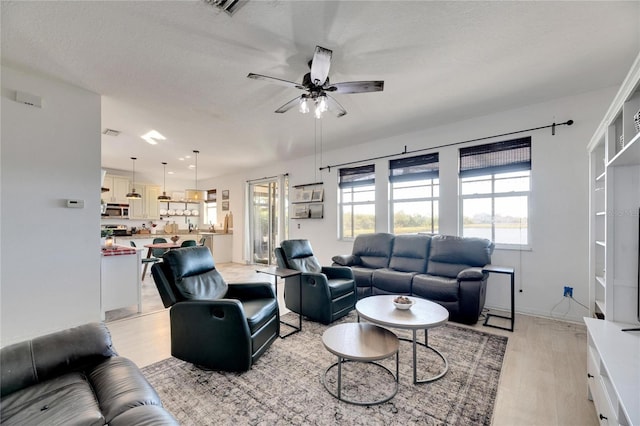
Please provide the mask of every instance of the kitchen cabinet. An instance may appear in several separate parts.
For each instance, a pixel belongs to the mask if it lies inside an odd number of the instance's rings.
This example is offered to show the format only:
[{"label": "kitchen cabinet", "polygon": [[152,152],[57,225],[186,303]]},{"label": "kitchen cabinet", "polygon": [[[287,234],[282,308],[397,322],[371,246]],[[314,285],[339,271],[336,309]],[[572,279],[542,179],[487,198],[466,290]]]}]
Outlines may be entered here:
[{"label": "kitchen cabinet", "polygon": [[121,203],[125,204],[129,202],[126,195],[129,191],[130,180],[125,177],[106,174],[105,177],[104,182],[102,186],[109,189],[109,191],[102,194],[101,198],[108,203]]},{"label": "kitchen cabinet", "polygon": [[160,186],[154,185],[148,185],[140,184],[135,188],[137,192],[141,194],[142,198],[137,200],[128,200],[130,205],[129,214],[129,219],[141,219],[156,220],[160,218],[159,211],[159,203],[157,199],[161,192],[160,190]]}]

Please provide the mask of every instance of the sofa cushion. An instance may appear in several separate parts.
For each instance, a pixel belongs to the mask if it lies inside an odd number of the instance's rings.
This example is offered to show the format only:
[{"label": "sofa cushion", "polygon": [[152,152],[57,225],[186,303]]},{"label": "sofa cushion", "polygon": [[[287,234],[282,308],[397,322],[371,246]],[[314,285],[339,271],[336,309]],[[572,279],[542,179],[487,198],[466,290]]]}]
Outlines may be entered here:
[{"label": "sofa cushion", "polygon": [[243,308],[251,334],[253,334],[257,331],[276,315],[278,309],[277,300],[274,298],[260,298],[256,299],[241,300]]},{"label": "sofa cushion", "polygon": [[372,281],[373,279],[373,294],[396,294],[411,295],[411,285],[413,276],[417,274],[414,272],[403,272],[391,270],[392,269],[383,268],[374,271]]},{"label": "sofa cushion", "polygon": [[487,239],[437,235],[432,238],[428,264],[427,267],[427,274],[455,278],[462,270],[472,266],[476,267],[485,265],[491,262],[490,256],[493,251],[494,244]]},{"label": "sofa cushion", "polygon": [[392,252],[389,264],[389,268],[398,271],[407,272],[424,273],[426,270],[430,244],[431,236],[427,235],[422,235],[404,234],[396,236],[393,245]]},{"label": "sofa cushion", "polygon": [[459,282],[454,278],[449,278],[424,274],[420,274],[413,277],[412,286],[412,294],[437,302],[457,302],[459,299]]},{"label": "sofa cushion", "polygon": [[386,233],[375,233],[371,234],[363,234],[356,237],[351,254],[359,257],[361,267],[377,269],[378,268],[384,268],[388,267],[393,245],[394,235]]},{"label": "sofa cushion", "polygon": [[26,387],[3,397],[0,406],[0,422],[3,426],[8,425],[102,425],[106,423],[90,384],[84,374],[77,372],[61,375],[52,379]]}]

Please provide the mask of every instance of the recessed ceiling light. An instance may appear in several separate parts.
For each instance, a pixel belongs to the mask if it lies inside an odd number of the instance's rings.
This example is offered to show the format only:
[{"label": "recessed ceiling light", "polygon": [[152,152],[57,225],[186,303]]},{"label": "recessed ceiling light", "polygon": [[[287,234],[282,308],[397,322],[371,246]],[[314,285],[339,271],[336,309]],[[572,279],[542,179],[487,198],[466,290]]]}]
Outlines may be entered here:
[{"label": "recessed ceiling light", "polygon": [[172,175],[176,173],[174,171],[170,171],[166,173]]},{"label": "recessed ceiling light", "polygon": [[181,157],[177,159],[180,161],[184,161],[186,159],[182,157]]},{"label": "recessed ceiling light", "polygon": [[166,140],[166,138],[161,134],[155,130],[152,130],[145,134],[140,137],[150,144],[155,145],[157,144],[159,140]]}]

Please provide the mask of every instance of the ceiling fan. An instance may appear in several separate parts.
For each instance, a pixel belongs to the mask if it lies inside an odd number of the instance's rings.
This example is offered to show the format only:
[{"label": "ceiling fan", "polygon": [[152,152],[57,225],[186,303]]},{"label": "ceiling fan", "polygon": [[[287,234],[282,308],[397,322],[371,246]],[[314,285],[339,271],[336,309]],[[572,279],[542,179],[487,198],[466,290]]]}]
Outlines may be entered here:
[{"label": "ceiling fan", "polygon": [[310,72],[303,77],[302,83],[297,83],[281,79],[253,73],[249,73],[246,77],[258,80],[262,80],[273,83],[302,90],[307,92],[295,98],[283,105],[274,112],[283,113],[297,105],[302,113],[310,113],[310,105],[315,107],[315,118],[321,118],[323,113],[329,110],[339,117],[346,115],[346,110],[332,97],[328,93],[338,93],[343,94],[372,92],[383,91],[384,81],[359,81],[335,83],[330,83],[328,75],[331,63],[332,50],[316,46],[313,58],[309,62]]}]

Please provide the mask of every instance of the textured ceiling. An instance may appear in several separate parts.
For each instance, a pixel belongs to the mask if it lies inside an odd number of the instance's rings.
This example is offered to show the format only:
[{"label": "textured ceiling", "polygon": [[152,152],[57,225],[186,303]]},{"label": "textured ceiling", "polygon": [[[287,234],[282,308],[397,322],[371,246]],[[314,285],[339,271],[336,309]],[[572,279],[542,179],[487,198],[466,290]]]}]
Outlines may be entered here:
[{"label": "textured ceiling", "polygon": [[[307,1],[251,0],[232,17],[200,1],[1,1],[2,63],[50,75],[103,95],[102,127],[121,130],[120,137],[102,136],[102,167],[130,170],[130,156],[137,156],[136,170],[161,180],[163,160],[177,177],[192,178],[192,173],[178,158],[200,149],[198,178],[222,175],[281,159],[289,159],[313,153],[316,119],[293,110],[278,115],[272,111],[301,93],[297,90],[245,78],[249,71],[300,82],[316,44],[334,50],[330,76],[332,82],[377,79],[385,80],[384,92],[333,96],[349,111],[345,117],[326,116],[322,119],[323,149],[350,145],[619,84],[640,49],[640,2],[545,2]],[[139,137],[154,128],[168,139],[153,147]]]}]

